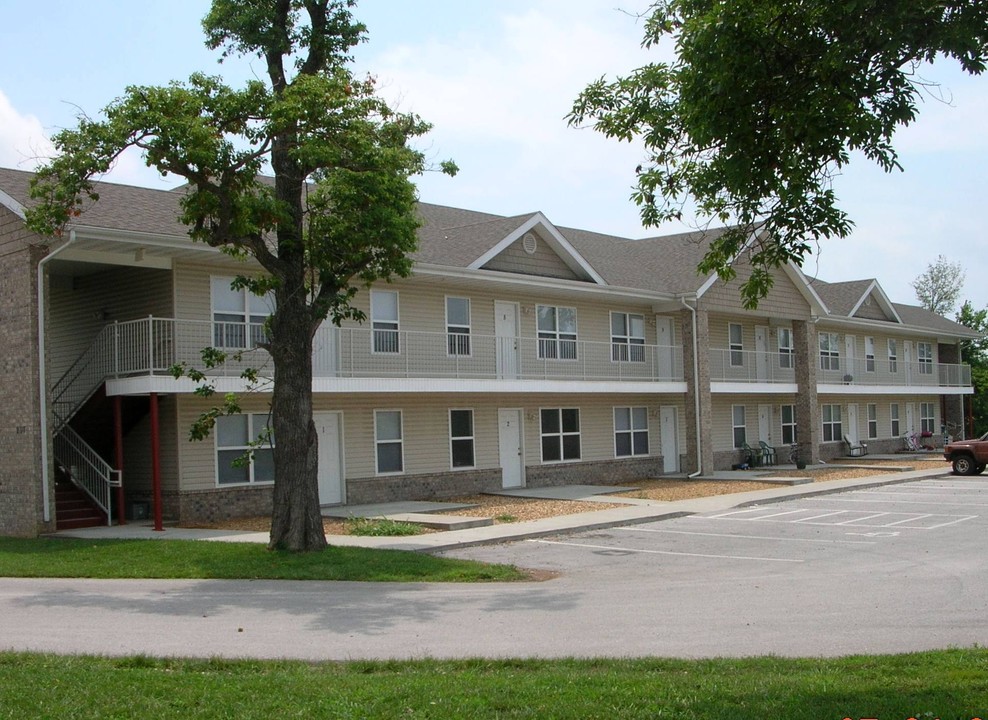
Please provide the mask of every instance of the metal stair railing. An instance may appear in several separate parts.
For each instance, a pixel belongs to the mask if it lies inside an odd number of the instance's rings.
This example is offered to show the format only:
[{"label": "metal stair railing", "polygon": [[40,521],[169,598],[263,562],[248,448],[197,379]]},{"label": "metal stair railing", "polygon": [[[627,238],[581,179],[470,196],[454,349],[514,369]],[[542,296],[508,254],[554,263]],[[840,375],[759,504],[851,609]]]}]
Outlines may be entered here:
[{"label": "metal stair railing", "polygon": [[111,497],[113,489],[122,486],[122,471],[113,468],[67,424],[53,438],[55,460],[66,469],[74,484],[86,493],[106,515],[108,525],[112,525]]},{"label": "metal stair railing", "polygon": [[109,373],[113,360],[112,346],[113,326],[109,325],[101,330],[85,352],[77,358],[73,364],[53,386],[51,406],[54,422],[55,435],[63,429],[72,417],[98,389]]}]

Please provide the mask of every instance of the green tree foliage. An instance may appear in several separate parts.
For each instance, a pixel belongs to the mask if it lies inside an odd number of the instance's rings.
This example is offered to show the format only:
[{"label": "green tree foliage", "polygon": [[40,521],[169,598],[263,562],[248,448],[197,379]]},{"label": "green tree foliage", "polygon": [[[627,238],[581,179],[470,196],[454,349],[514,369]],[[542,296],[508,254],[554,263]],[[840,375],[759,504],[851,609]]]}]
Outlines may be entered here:
[{"label": "green tree foliage", "polygon": [[961,343],[962,361],[971,365],[974,394],[966,400],[970,405],[974,423],[973,434],[978,437],[988,431],[988,308],[976,311],[970,301],[965,301],[956,317],[958,322],[978,332],[981,337],[976,340],[968,340]]},{"label": "green tree foliage", "polygon": [[961,263],[950,263],[945,256],[939,255],[936,262],[929,265],[926,271],[919,276],[912,282],[917,298],[924,308],[939,315],[946,317],[955,307],[962,291],[965,275]]},{"label": "green tree foliage", "polygon": [[609,137],[627,141],[640,136],[649,155],[637,171],[637,185],[633,197],[647,226],[682,217],[684,204],[692,200],[701,218],[733,226],[730,231],[713,239],[698,269],[704,273],[715,271],[724,279],[735,277],[731,263],[742,250],[749,252],[755,273],[741,286],[744,305],[753,308],[772,286],[771,268],[791,260],[799,263],[818,239],[849,234],[853,223],[838,206],[831,180],[857,150],[887,171],[900,167],[892,141],[895,130],[914,121],[924,83],[917,73],[919,65],[941,55],[956,59],[967,73],[982,74],[988,54],[988,3],[978,0],[661,0],[653,4],[645,22],[644,47],[674,42],[676,60],[647,65],[618,80],[599,79],[581,92],[568,119],[572,125],[591,125]]},{"label": "green tree foliage", "polygon": [[[37,231],[56,236],[99,195],[92,179],[109,170],[123,150],[139,147],[150,167],[186,178],[189,185],[179,204],[191,237],[240,258],[256,260],[264,274],[247,271],[235,283],[257,294],[273,293],[277,307],[268,322],[268,344],[276,379],[271,410],[276,478],[270,545],[300,551],[325,547],[318,497],[316,432],[312,420],[312,337],[322,320],[364,319],[351,303],[358,288],[377,279],[410,273],[408,254],[416,244],[415,188],[408,178],[426,169],[423,155],[408,144],[430,128],[417,116],[395,112],[375,94],[373,78],[356,78],[349,68],[351,49],[364,38],[365,27],[351,18],[352,0],[215,0],[203,22],[208,47],[221,50],[224,56],[257,56],[263,61],[267,77],[235,90],[218,78],[201,74],[161,87],[130,87],[95,120],[83,118],[77,128],[61,132],[53,139],[60,156],[39,171],[31,193],[40,203],[30,211],[29,225]],[[442,169],[452,174],[456,166],[445,162]],[[261,172],[273,173],[273,181],[260,178]]]}]

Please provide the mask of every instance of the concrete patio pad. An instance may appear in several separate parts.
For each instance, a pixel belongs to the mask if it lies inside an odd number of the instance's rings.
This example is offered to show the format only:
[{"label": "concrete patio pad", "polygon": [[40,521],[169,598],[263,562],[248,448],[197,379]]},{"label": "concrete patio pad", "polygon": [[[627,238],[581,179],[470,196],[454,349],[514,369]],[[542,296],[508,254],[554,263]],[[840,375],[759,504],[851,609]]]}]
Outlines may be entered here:
[{"label": "concrete patio pad", "polygon": [[412,501],[357,505],[322,507],[321,512],[323,517],[340,518],[358,517],[363,518],[379,518],[386,517],[391,518],[396,515],[417,514],[428,514],[474,508],[476,504],[453,503],[448,502]]},{"label": "concrete patio pad", "polygon": [[491,491],[484,494],[523,498],[607,502],[613,501],[599,496],[614,493],[635,491],[641,488],[626,486],[573,485],[564,485],[564,486],[510,489],[498,491]]}]

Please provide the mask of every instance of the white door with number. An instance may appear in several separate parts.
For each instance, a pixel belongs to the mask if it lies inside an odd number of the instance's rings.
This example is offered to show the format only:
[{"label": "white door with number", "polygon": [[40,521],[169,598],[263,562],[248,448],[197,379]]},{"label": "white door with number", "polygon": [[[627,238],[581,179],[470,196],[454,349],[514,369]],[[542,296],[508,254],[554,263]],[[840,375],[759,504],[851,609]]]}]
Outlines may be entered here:
[{"label": "white door with number", "polygon": [[344,465],[342,435],[342,414],[337,412],[315,412],[313,418],[318,439],[318,485],[320,505],[336,505],[343,504],[345,500],[343,481],[344,477]]},{"label": "white door with number", "polygon": [[518,377],[518,304],[509,302],[495,301],[496,369],[498,379],[514,379]]},{"label": "white door with number", "polygon": [[660,411],[660,426],[661,448],[663,459],[663,473],[674,473],[680,471],[679,460],[678,419],[678,409],[674,406],[661,406]]},{"label": "white door with number", "polygon": [[502,473],[502,488],[521,488],[524,484],[524,464],[522,436],[522,411],[515,409],[498,409],[498,424],[499,456]]}]

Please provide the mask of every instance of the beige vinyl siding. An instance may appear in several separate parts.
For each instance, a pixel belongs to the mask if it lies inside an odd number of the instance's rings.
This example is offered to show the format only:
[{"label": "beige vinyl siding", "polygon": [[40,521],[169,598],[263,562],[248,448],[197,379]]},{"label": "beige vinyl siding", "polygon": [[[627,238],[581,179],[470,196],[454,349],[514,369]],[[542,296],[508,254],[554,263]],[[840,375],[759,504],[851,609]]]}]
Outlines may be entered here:
[{"label": "beige vinyl siding", "polygon": [[[151,416],[146,413],[126,435],[125,443],[123,480],[126,494],[131,497],[149,497],[152,489]],[[179,473],[180,444],[187,439],[189,423],[181,427],[178,418],[178,396],[161,396],[159,400],[159,418],[160,462],[162,489],[164,493],[175,493],[179,491]]]},{"label": "beige vinyl siding", "polygon": [[857,311],[855,312],[854,317],[864,319],[885,321],[892,320],[885,313],[876,298],[871,294],[865,302],[861,304]]},{"label": "beige vinyl siding", "polygon": [[740,262],[735,267],[738,275],[731,281],[726,283],[718,279],[700,299],[701,308],[714,312],[718,311],[751,316],[770,317],[794,319],[808,319],[810,314],[809,304],[783,270],[779,269],[771,270],[774,284],[768,296],[760,300],[757,309],[748,311],[742,309],[740,299],[740,286],[751,276],[751,268],[749,264]]},{"label": "beige vinyl siding", "polygon": [[72,277],[52,275],[49,286],[50,309],[49,315],[50,376],[55,382],[88,347],[103,327],[117,321],[122,322],[145,318],[151,315],[158,317],[171,317],[173,310],[172,275],[170,271],[129,267],[120,267],[97,273]]},{"label": "beige vinyl siding", "polygon": [[484,265],[485,269],[523,274],[575,280],[584,279],[574,273],[536,231],[531,232],[537,239],[537,247],[535,252],[530,254],[524,250],[523,243],[524,236],[518,239]]}]

